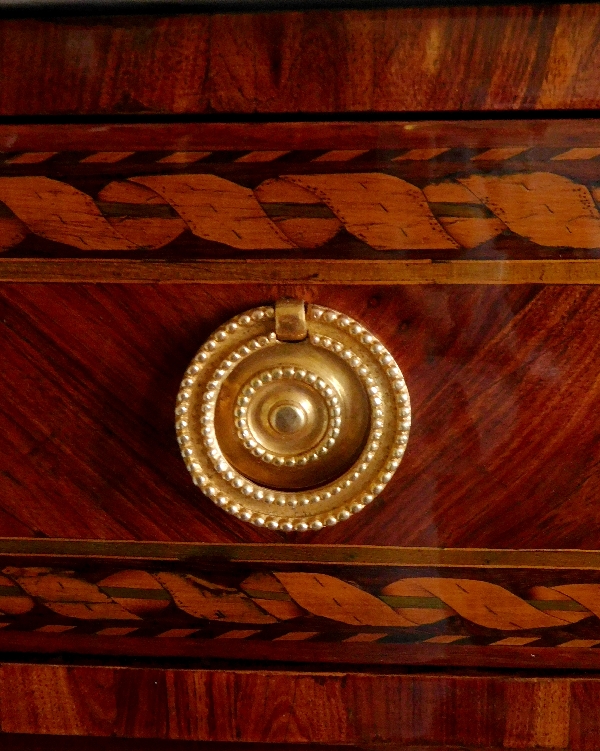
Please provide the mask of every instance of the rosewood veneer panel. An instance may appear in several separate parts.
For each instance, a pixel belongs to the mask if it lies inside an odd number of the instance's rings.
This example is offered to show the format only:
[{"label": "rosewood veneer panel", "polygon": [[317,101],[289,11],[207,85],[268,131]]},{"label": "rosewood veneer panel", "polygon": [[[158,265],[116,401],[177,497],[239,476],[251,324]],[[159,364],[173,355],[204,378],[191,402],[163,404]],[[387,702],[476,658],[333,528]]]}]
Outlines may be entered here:
[{"label": "rosewood veneer panel", "polygon": [[[314,751],[309,743],[368,745],[379,744],[406,747],[492,749],[542,748],[563,751],[591,751],[599,709],[589,699],[597,694],[596,678],[512,678],[497,676],[330,674],[173,670],[5,664],[0,669],[3,683],[10,682],[11,691],[3,695],[0,717],[2,732],[66,736],[65,749],[79,748],[69,739],[76,736],[212,741],[230,743],[295,743]],[[104,749],[91,740],[91,749]]]},{"label": "rosewood veneer panel", "polygon": [[[0,409],[3,436],[0,531],[2,535],[218,542],[263,541],[490,547],[596,548],[600,523],[596,509],[600,387],[597,370],[600,289],[577,286],[347,288],[190,285],[5,285],[1,289],[2,404]],[[247,525],[218,510],[192,486],[178,453],[172,427],[174,399],[181,376],[192,355],[210,331],[234,313],[288,293],[340,309],[363,322],[387,343],[404,371],[413,402],[414,425],[406,457],[390,486],[369,510],[338,527],[296,538]]]},{"label": "rosewood veneer panel", "polygon": [[587,3],[348,11],[320,11],[287,13],[150,15],[46,19],[3,19],[0,23],[0,71],[3,81],[0,99],[1,115],[187,114],[210,113],[455,111],[595,108],[600,100],[598,36],[600,5]]},{"label": "rosewood veneer panel", "polygon": [[[596,679],[273,671],[205,670],[206,660],[336,664],[600,668],[597,465],[600,458],[599,287],[527,285],[533,282],[597,282],[597,159],[600,153],[597,123],[475,125],[398,124],[116,127],[20,127],[2,133],[1,177],[49,178],[77,193],[105,226],[95,245],[67,227],[63,236],[15,213],[14,183],[5,185],[0,212],[4,240],[0,279],[221,281],[229,285],[1,285],[0,298],[0,651],[170,659],[174,669],[0,664],[0,727],[7,749],[20,749],[27,734],[39,734],[75,751],[77,739],[164,740],[169,751],[181,742],[318,747],[366,745],[593,751],[599,728]],[[598,38],[600,3],[581,4],[259,14],[166,15],[0,20],[0,116],[351,112],[593,109],[600,103]],[[250,527],[218,511],[189,482],[173,436],[173,401],[182,372],[202,339],[229,315],[288,293],[338,308],[366,323],[388,344],[406,374],[416,419],[405,462],[383,496],[359,517],[323,533],[289,537]],[[336,242],[264,246],[247,264],[244,250],[194,233],[167,199],[124,200],[123,182],[161,174],[213,174],[249,190],[272,222],[325,220],[339,229]],[[425,197],[421,209],[455,241],[443,249],[379,247],[357,236],[327,195],[285,206],[259,196],[265,179],[358,173],[397,177]],[[518,224],[518,211],[482,190],[469,202],[431,197],[438,185],[484,179],[532,180],[541,205],[554,195],[578,209],[565,215],[564,234],[583,215],[590,224],[565,241]],[[181,232],[168,247],[123,243],[117,224],[154,218],[177,224]],[[507,285],[392,288],[387,283],[467,280]],[[173,161],[173,152],[206,151],[196,164]],[[487,228],[484,238],[459,231],[463,219]],[[333,147],[345,151],[342,168],[323,158]],[[591,549],[579,551],[510,551],[519,547]],[[112,181],[120,183],[120,198],[101,194]],[[265,285],[264,280],[305,280],[306,285]],[[262,152],[281,150],[269,163]]]}]

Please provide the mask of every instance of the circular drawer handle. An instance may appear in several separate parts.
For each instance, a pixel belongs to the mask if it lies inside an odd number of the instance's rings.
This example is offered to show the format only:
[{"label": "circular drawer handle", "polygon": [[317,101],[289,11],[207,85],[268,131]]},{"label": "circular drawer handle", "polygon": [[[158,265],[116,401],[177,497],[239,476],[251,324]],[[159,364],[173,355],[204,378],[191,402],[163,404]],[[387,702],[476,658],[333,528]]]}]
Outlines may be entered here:
[{"label": "circular drawer handle", "polygon": [[404,454],[410,427],[410,401],[403,375],[391,354],[371,332],[348,316],[326,307],[285,299],[274,304],[247,311],[218,328],[201,348],[186,372],[179,391],[176,412],[176,430],[184,459],[196,485],[220,507],[248,523],[284,531],[318,530],[349,518],[372,502],[390,480]]}]

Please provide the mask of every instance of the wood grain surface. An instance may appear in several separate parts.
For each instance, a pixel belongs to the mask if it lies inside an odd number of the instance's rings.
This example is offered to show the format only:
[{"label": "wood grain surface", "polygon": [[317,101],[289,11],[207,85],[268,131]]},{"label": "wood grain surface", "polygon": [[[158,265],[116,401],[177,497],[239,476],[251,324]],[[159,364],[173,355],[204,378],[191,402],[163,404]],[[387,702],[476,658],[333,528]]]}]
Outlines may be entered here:
[{"label": "wood grain surface", "polygon": [[[405,123],[272,124],[4,125],[0,129],[0,280],[225,281],[228,285],[1,285],[0,290],[0,537],[0,651],[29,654],[39,664],[0,663],[0,745],[8,751],[142,751],[239,750],[343,747],[597,750],[599,681],[594,677],[485,675],[481,668],[600,669],[597,483],[600,387],[597,374],[599,293],[595,287],[536,286],[547,281],[597,284],[599,127],[595,121],[416,123],[417,113],[595,109],[600,103],[599,3],[292,13],[129,15],[0,19],[0,118],[139,118],[336,113],[413,113]],[[296,538],[250,527],[216,509],[189,482],[173,436],[173,403],[181,373],[204,337],[230,315],[288,293],[347,311],[383,337],[405,371],[417,418],[405,462],[374,507],[340,527]],[[88,547],[112,540],[198,541],[201,551],[161,560]],[[522,285],[393,288],[384,282],[442,282]],[[369,196],[356,216],[356,176],[369,174]],[[445,667],[437,674],[390,673],[386,665]],[[208,206],[221,190],[217,217],[198,211],[197,192]],[[515,548],[586,548],[590,551],[510,553]],[[377,228],[382,202],[395,230]],[[255,543],[219,551],[205,543]],[[256,663],[280,664],[282,671],[255,669]],[[343,549],[339,544],[405,546]],[[378,671],[358,673],[355,666],[379,664]],[[449,665],[479,671],[453,676]],[[252,219],[240,233],[239,212]],[[383,561],[393,551],[404,563]]]},{"label": "wood grain surface", "polygon": [[[4,733],[2,739],[4,751],[209,751],[264,751],[265,744],[247,742],[214,742],[145,738],[141,739],[108,737],[38,735],[23,733]],[[302,743],[302,751],[348,751],[348,744],[338,745],[334,744]],[[404,751],[465,751],[464,746],[459,750],[454,746],[404,746]],[[297,743],[269,743],[269,751],[299,751]],[[377,748],[376,744],[354,744],[357,751]],[[497,749],[471,749],[466,751],[498,751]]]},{"label": "wood grain surface", "polygon": [[[25,536],[218,542],[301,542],[482,547],[597,548],[599,525],[596,511],[599,393],[597,367],[598,289],[584,286],[426,287],[385,288],[220,286],[214,285],[6,285],[1,289],[1,350],[5,353],[0,378],[3,446],[0,480],[0,533],[4,536]],[[371,507],[338,527],[296,537],[250,526],[218,510],[192,485],[178,452],[173,425],[173,409],[179,381],[192,356],[210,332],[234,314],[288,293],[344,311],[372,329],[389,347],[404,372],[413,404],[414,425],[405,459],[391,484]]]},{"label": "wood grain surface", "polygon": [[598,33],[600,6],[594,3],[470,6],[358,11],[315,11],[291,13],[132,15],[50,18],[3,18],[0,24],[1,115],[191,114],[212,113],[463,111],[595,108],[600,100]]},{"label": "wood grain surface", "polygon": [[[283,258],[303,250],[316,250],[332,257],[369,257],[378,252],[402,251],[401,257],[446,260],[463,257],[473,259],[556,257],[557,250],[598,251],[600,244],[600,214],[594,200],[600,196],[593,183],[596,165],[583,164],[587,177],[581,175],[583,158],[566,170],[563,164],[533,164],[526,158],[507,167],[492,162],[491,169],[472,168],[463,154],[442,166],[431,164],[398,168],[394,162],[411,163],[409,155],[369,160],[365,155],[340,169],[339,161],[356,152],[337,152],[328,169],[305,162],[270,165],[249,171],[236,165],[224,175],[204,158],[199,168],[176,174],[152,174],[126,174],[115,179],[93,172],[88,178],[105,185],[85,192],[71,182],[41,174],[0,176],[1,251],[10,256],[88,256],[137,252],[142,257],[153,257],[158,249],[166,259],[198,257],[226,257],[234,252],[278,251]],[[219,159],[240,161],[227,152],[218,154]],[[262,157],[265,152],[249,152],[253,157]]]},{"label": "wood grain surface", "polygon": [[592,677],[521,678],[501,676],[409,675],[294,672],[183,670],[5,663],[0,666],[0,679],[12,689],[4,694],[0,711],[0,726],[3,732],[75,737],[83,734],[97,738],[196,740],[230,743],[285,743],[306,744],[315,743],[396,748],[401,747],[505,749],[542,748],[557,751],[596,751],[599,681]]}]

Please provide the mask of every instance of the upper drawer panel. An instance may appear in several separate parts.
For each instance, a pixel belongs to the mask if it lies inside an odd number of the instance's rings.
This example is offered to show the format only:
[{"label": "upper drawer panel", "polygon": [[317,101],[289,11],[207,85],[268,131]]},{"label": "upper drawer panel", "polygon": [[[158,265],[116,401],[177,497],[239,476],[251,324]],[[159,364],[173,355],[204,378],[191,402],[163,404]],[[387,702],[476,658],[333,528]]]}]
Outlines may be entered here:
[{"label": "upper drawer panel", "polygon": [[360,11],[318,11],[294,13],[139,15],[1,20],[0,73],[3,83],[0,93],[0,115],[145,115],[152,114],[402,112],[596,108],[600,102],[598,35],[599,4],[569,4],[403,9]]}]

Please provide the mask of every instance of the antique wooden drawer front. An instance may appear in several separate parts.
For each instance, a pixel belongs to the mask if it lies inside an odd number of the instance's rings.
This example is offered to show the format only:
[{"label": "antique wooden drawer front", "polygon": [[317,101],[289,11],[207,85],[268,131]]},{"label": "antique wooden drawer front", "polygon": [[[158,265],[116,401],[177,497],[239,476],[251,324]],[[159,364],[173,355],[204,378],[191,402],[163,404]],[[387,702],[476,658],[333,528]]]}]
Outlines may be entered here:
[{"label": "antique wooden drawer front", "polygon": [[[0,166],[0,321],[0,431],[0,650],[402,664],[592,666],[600,643],[599,516],[595,507],[600,423],[598,372],[600,214],[595,203],[600,134],[596,121],[463,123],[108,126],[102,131],[86,126],[2,126],[0,140],[7,152]],[[413,424],[405,458],[387,486],[362,513],[321,531],[283,533],[225,514],[192,484],[175,441],[174,408],[181,377],[207,336],[236,314],[287,296],[339,310],[365,326],[387,346],[404,374],[412,405]]]},{"label": "antique wooden drawer front", "polygon": [[[597,547],[598,519],[595,509],[598,420],[597,369],[597,286],[307,286],[8,284],[2,288],[3,428],[0,609],[6,616],[0,647],[12,650],[55,650],[296,660],[423,662],[528,664],[541,656],[551,665],[590,665],[590,648],[598,642],[597,601],[599,554],[587,552]],[[383,494],[360,514],[329,530],[288,534],[252,526],[220,510],[192,485],[174,440],[173,409],[181,374],[201,341],[233,313],[290,293],[348,311],[383,338],[403,370],[412,397],[414,426],[404,461]],[[520,552],[513,549],[550,548],[557,552]],[[53,542],[52,538],[87,539],[91,542]]]},{"label": "antique wooden drawer front", "polygon": [[[599,290],[593,286],[355,286],[287,287],[208,285],[5,284],[1,289],[3,366],[2,371],[2,536],[24,536],[217,542],[284,542],[353,543],[370,545],[513,548],[596,548],[600,523],[594,507],[600,414],[597,380]],[[341,525],[315,533],[285,535],[245,524],[218,509],[193,486],[180,457],[173,430],[175,397],[186,365],[212,330],[235,314],[287,294],[291,294],[347,312],[382,337],[402,369],[412,398],[413,426],[406,455],[391,483],[370,508]]]}]

